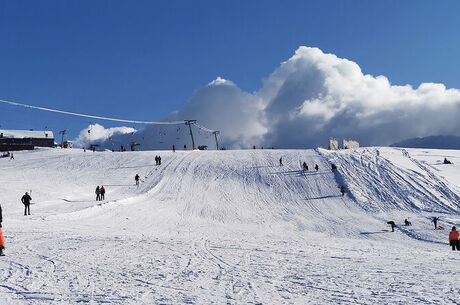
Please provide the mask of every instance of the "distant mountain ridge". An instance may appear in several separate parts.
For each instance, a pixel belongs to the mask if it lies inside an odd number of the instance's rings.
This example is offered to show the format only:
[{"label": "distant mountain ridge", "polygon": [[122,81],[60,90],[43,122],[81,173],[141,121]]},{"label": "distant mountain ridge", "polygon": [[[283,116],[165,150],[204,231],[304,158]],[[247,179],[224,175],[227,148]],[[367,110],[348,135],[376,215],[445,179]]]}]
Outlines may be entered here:
[{"label": "distant mountain ridge", "polygon": [[390,145],[392,147],[420,148],[446,149],[453,149],[460,150],[460,136],[454,136],[450,135],[448,136],[438,135],[436,136],[432,136],[417,138],[413,138],[404,140]]}]

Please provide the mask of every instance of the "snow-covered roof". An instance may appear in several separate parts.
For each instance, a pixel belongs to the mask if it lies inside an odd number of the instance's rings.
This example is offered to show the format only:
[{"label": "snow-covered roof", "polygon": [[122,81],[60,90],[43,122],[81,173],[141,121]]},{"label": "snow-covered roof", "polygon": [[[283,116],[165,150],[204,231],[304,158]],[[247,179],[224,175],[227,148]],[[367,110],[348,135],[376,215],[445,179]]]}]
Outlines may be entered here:
[{"label": "snow-covered roof", "polygon": [[54,135],[52,131],[40,131],[20,130],[4,130],[0,129],[0,134],[3,134],[3,137],[8,138],[45,138],[43,139],[50,138],[54,138]]}]

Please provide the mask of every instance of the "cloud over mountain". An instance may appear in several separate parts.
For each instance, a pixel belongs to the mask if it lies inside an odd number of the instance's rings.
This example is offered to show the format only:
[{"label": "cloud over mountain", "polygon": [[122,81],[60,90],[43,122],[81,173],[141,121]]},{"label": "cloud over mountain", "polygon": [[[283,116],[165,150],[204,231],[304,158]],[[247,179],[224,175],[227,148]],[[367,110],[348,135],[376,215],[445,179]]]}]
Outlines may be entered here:
[{"label": "cloud over mountain", "polygon": [[192,117],[198,119],[202,124],[222,131],[222,136],[228,144],[235,146],[248,146],[252,144],[281,147],[314,147],[327,144],[327,139],[331,136],[342,138],[354,138],[366,145],[386,145],[402,139],[438,134],[460,134],[460,89],[447,89],[443,84],[423,83],[417,88],[392,85],[386,77],[363,74],[358,64],[331,54],[325,54],[319,48],[300,47],[291,58],[284,62],[265,80],[262,88],[254,93],[243,92],[232,82],[219,78],[206,86],[197,90],[193,97],[184,109],[173,113],[170,118],[179,119]]},{"label": "cloud over mountain", "polygon": [[302,46],[298,48],[293,56],[278,67],[263,83],[262,89],[251,93],[242,91],[234,82],[219,78],[196,91],[184,109],[172,112],[165,120],[197,119],[200,124],[220,131],[226,147],[274,146],[280,148],[313,148],[321,145],[326,146],[329,137],[356,139],[364,145],[387,145],[404,139],[439,134],[460,135],[460,89],[448,89],[442,84],[422,83],[416,89],[409,85],[401,86],[392,85],[385,76],[375,76],[364,74],[357,63],[334,55],[323,53],[320,49]]}]

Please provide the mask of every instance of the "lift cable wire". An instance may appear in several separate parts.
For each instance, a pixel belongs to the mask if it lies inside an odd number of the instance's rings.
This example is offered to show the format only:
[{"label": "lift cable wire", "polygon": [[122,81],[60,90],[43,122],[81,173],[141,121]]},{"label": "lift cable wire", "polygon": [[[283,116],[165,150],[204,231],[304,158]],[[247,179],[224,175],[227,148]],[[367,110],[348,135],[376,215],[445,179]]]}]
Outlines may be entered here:
[{"label": "lift cable wire", "polygon": [[104,120],[120,122],[129,123],[141,124],[156,125],[173,125],[184,124],[184,121],[163,121],[159,122],[151,121],[144,121],[130,120],[114,118],[105,117],[78,113],[59,110],[48,108],[30,105],[9,101],[4,100],[0,100],[0,104],[1,103],[28,108],[40,110],[45,111],[58,113],[76,116]]}]

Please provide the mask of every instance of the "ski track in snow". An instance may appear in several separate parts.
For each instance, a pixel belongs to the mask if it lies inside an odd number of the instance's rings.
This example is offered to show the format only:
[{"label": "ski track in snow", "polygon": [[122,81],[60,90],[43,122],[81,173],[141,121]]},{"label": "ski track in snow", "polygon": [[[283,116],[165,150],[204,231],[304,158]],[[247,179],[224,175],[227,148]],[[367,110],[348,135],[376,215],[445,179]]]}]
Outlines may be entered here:
[{"label": "ski track in snow", "polygon": [[[333,152],[322,150],[279,150],[156,152],[93,153],[76,150],[45,149],[15,153],[15,161],[0,159],[0,189],[4,220],[3,231],[7,243],[6,256],[0,258],[0,304],[332,304],[459,304],[458,271],[459,253],[450,251],[446,238],[451,225],[459,225],[460,151],[449,151],[448,157],[455,162],[451,167],[438,162],[447,151],[387,148],[362,148],[355,150]],[[32,216],[24,217],[20,198],[24,192],[32,190],[33,203],[31,207]],[[107,187],[106,201],[94,202],[94,188],[103,184]],[[432,230],[431,216],[441,216],[440,222],[447,230]],[[394,220],[398,225],[394,233],[388,231],[388,220]],[[155,166],[152,161],[156,153],[162,156],[162,166]],[[141,176],[141,186],[133,185],[136,172]],[[414,226],[400,226],[405,218],[409,218]],[[342,197],[338,189],[345,184],[348,193]],[[303,161],[307,161],[310,171],[300,170]],[[334,174],[330,169],[331,161],[339,168]],[[284,165],[278,165],[282,156]]]}]

